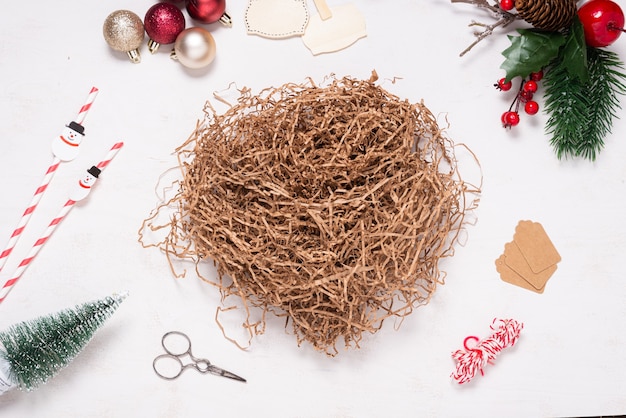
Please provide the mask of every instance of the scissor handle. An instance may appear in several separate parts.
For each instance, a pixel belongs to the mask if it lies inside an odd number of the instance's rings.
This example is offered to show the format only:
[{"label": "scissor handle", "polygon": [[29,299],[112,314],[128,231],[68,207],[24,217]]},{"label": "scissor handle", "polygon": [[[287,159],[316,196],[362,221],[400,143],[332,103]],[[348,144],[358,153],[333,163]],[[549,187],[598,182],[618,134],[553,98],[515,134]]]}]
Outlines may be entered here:
[{"label": "scissor handle", "polygon": [[[173,356],[181,356],[191,353],[191,341],[187,335],[179,331],[171,331],[164,334],[162,338],[162,345],[165,351],[169,354]],[[172,342],[176,343],[177,342],[184,341],[182,346],[176,347],[176,344],[172,345]],[[168,338],[173,336],[179,338]],[[168,339],[171,343],[167,344]]]},{"label": "scissor handle", "polygon": [[[153,368],[156,374],[163,379],[172,380],[180,376],[184,369],[190,365],[183,365],[182,357],[187,356],[193,358],[191,354],[191,341],[187,335],[178,331],[171,331],[164,334],[162,338],[162,346],[166,353],[158,356],[153,361]],[[173,369],[178,371],[170,374],[169,370],[173,368],[164,366],[166,362],[171,362],[173,361],[175,365]],[[168,371],[168,373],[164,373],[164,369]],[[158,363],[163,366],[159,368]]]},{"label": "scissor handle", "polygon": [[[171,380],[175,379],[180,376],[184,369],[183,363],[179,357],[169,354],[163,354],[156,357],[153,361],[153,368],[156,374],[160,377],[167,380]],[[178,372],[172,375],[167,375],[162,373],[157,366],[157,363],[161,362],[166,359],[169,360],[173,360],[178,363],[179,369],[178,367]]]}]

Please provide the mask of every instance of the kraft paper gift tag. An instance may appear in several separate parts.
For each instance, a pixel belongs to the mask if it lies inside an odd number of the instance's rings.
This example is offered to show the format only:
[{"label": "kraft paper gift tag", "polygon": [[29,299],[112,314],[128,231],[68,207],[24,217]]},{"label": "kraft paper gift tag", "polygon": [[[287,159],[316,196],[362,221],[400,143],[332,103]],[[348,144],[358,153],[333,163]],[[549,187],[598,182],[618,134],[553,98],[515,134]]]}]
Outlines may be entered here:
[{"label": "kraft paper gift tag", "polygon": [[557,265],[554,264],[537,273],[532,270],[531,267],[522,253],[518,245],[514,242],[510,242],[505,245],[505,264],[525,280],[536,289],[543,288],[549,279],[557,269]]},{"label": "kraft paper gift tag", "polygon": [[539,289],[530,284],[526,279],[517,273],[506,264],[504,253],[495,262],[497,271],[500,275],[501,279],[505,282],[509,283],[540,294],[544,292],[545,285]]},{"label": "kraft paper gift tag", "polygon": [[562,259],[541,224],[530,221],[520,221],[516,228],[513,240],[516,243],[531,269],[534,273],[538,273],[559,262]]},{"label": "kraft paper gift tag", "polygon": [[516,228],[513,241],[505,244],[504,252],[496,261],[496,268],[503,281],[507,282],[538,293],[543,293],[547,282],[557,269],[557,263],[561,261],[561,257],[541,224],[530,221],[520,221]]}]

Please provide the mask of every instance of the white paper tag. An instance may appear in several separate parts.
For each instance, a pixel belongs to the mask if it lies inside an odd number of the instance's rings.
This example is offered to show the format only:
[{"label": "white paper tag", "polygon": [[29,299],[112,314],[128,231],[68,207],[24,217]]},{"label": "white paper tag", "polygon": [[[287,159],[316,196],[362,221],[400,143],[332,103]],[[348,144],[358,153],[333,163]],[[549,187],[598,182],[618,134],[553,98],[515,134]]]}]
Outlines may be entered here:
[{"label": "white paper tag", "polygon": [[9,377],[10,364],[4,358],[0,357],[0,395],[1,395],[17,387],[17,386]]}]

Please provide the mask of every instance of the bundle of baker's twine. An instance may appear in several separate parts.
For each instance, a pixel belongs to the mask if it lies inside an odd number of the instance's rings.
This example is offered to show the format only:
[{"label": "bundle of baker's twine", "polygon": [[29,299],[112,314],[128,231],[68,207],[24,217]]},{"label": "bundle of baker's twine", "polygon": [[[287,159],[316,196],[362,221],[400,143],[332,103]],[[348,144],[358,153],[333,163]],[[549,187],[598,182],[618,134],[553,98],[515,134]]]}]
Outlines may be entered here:
[{"label": "bundle of baker's twine", "polygon": [[[457,366],[455,371],[451,376],[460,384],[467,383],[475,377],[478,372],[484,374],[483,369],[488,364],[492,364],[498,354],[505,348],[513,346],[518,339],[523,328],[523,324],[513,319],[501,319],[495,318],[491,326],[493,334],[487,338],[481,341],[475,336],[470,336],[465,339],[463,348],[452,353],[453,358],[457,361]],[[468,347],[467,343],[471,340],[479,341],[474,347]]]}]

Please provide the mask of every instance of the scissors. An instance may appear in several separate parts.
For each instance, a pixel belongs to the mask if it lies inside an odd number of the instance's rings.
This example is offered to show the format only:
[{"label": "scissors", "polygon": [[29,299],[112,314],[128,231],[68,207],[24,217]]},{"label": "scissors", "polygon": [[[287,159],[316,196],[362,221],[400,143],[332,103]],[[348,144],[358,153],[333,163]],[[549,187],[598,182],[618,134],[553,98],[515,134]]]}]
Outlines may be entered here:
[{"label": "scissors", "polygon": [[[198,358],[194,357],[191,352],[191,341],[187,335],[178,331],[170,331],[163,335],[162,340],[162,345],[166,353],[156,357],[153,362],[153,368],[156,374],[160,377],[167,380],[173,380],[180,376],[185,369],[189,368],[193,368],[202,373],[209,373],[243,382],[247,380],[228,371],[212,365],[208,359]],[[187,358],[191,361],[183,364],[183,358]],[[165,367],[168,362],[171,367]],[[172,362],[175,366],[171,366]],[[160,368],[157,364],[161,364]]]}]

